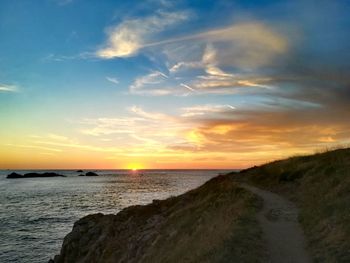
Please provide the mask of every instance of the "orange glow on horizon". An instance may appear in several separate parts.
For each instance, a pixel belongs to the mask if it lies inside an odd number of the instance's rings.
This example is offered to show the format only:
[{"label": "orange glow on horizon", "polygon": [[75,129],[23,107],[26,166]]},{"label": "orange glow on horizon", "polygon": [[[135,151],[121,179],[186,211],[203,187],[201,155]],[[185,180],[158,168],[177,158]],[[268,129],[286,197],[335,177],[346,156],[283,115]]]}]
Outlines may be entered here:
[{"label": "orange glow on horizon", "polygon": [[128,169],[135,172],[142,169],[146,169],[143,167],[145,166],[139,163],[130,163],[127,165],[127,169]]},{"label": "orange glow on horizon", "polygon": [[[107,142],[75,140],[53,134],[38,136],[20,136],[20,139],[16,140],[17,136],[6,138],[10,143],[0,145],[0,169],[126,169],[134,172],[144,169],[240,169],[295,155],[312,153],[326,145],[335,144],[339,141],[332,142],[336,136],[334,130],[324,129],[301,130],[301,136],[290,137],[291,143],[281,142],[268,133],[283,134],[287,129],[271,129],[267,131],[253,131],[248,127],[242,126],[237,130],[237,125],[219,124],[215,123],[207,126],[190,129],[169,138],[163,134],[166,138],[153,136],[153,133],[137,137],[137,141],[143,139],[142,144],[127,145],[128,142],[121,142],[119,147]],[[314,139],[317,143],[309,147],[298,146],[299,138],[305,139],[310,134],[319,133]],[[303,134],[306,130],[307,134]]]}]

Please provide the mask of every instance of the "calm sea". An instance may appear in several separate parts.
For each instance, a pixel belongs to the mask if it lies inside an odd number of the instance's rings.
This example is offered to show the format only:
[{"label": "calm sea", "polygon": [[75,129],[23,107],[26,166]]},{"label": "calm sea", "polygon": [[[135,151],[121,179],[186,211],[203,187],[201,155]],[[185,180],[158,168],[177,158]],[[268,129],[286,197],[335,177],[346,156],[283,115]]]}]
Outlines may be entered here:
[{"label": "calm sea", "polygon": [[[0,262],[45,262],[59,252],[64,236],[71,231],[74,222],[83,216],[93,213],[115,214],[123,208],[131,205],[151,203],[153,199],[164,199],[171,196],[181,194],[202,184],[206,181],[220,173],[229,172],[224,170],[146,170],[134,172],[123,170],[103,170],[95,171],[101,176],[97,177],[79,177],[77,171],[53,171],[67,176],[68,177],[12,179],[6,179],[6,175],[13,171],[0,171]],[[16,171],[23,174],[29,171]]]}]

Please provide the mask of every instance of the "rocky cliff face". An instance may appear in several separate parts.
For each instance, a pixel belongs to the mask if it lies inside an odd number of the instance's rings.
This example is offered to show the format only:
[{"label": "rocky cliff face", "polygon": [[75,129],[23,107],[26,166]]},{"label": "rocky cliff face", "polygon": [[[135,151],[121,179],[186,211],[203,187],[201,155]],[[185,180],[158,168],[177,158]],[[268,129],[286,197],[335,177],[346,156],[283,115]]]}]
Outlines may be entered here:
[{"label": "rocky cliff face", "polygon": [[240,262],[263,262],[263,247],[261,239],[261,235],[254,218],[255,212],[261,204],[257,198],[248,192],[238,187],[227,177],[220,176],[211,180],[199,188],[177,197],[173,197],[162,201],[155,201],[151,204],[144,206],[135,206],[124,209],[116,215],[109,215],[97,214],[86,216],[75,223],[72,232],[65,237],[60,255],[55,256],[53,262],[57,263],[102,262]]}]

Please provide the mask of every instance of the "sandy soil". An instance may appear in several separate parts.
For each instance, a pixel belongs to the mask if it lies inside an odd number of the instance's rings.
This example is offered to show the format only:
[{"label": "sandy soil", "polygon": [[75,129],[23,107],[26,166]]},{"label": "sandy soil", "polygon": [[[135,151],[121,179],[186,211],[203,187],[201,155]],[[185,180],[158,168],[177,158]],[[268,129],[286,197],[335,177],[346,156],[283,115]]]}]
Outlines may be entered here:
[{"label": "sandy soil", "polygon": [[263,209],[258,213],[258,221],[263,231],[267,249],[270,258],[270,262],[275,263],[285,262],[286,263],[297,263],[312,262],[308,253],[306,250],[306,243],[304,235],[298,221],[298,209],[293,203],[278,195],[246,184],[241,184],[242,187],[261,197],[264,201]]}]

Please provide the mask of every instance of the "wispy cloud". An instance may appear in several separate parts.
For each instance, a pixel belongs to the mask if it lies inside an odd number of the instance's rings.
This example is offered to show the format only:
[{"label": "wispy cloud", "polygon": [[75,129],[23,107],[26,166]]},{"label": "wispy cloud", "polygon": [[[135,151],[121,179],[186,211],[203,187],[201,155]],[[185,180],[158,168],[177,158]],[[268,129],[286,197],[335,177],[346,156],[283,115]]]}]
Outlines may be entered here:
[{"label": "wispy cloud", "polygon": [[181,86],[184,87],[189,90],[193,92],[196,92],[196,90],[188,85],[183,83],[180,83]]},{"label": "wispy cloud", "polygon": [[17,86],[16,85],[12,85],[2,84],[0,82],[0,92],[18,92],[19,90]]},{"label": "wispy cloud", "polygon": [[193,125],[192,123],[184,121],[175,116],[158,112],[153,112],[147,111],[141,107],[137,106],[133,106],[128,108],[129,116],[125,116],[114,118],[102,118],[81,120],[81,124],[87,127],[80,130],[81,132],[87,135],[91,135],[96,137],[113,136],[113,142],[120,144],[120,147],[128,151],[141,147],[143,151],[152,150],[164,150],[170,141],[180,143],[183,139],[181,135]]},{"label": "wispy cloud", "polygon": [[155,15],[143,18],[126,20],[117,26],[108,30],[108,39],[107,44],[96,52],[97,56],[101,58],[108,59],[119,57],[128,57],[137,54],[140,48],[147,46],[147,42],[152,41],[152,37],[153,37],[164,29],[177,23],[186,20],[188,16],[188,12],[168,12],[158,11]]},{"label": "wispy cloud", "polygon": [[[222,47],[222,51],[219,58],[221,64],[230,64],[234,63],[240,66],[245,66],[252,67],[261,66],[270,63],[273,58],[279,55],[285,54],[289,48],[288,38],[270,26],[262,22],[256,21],[236,23],[231,26],[212,30],[196,34],[193,34],[181,37],[147,44],[145,47],[160,46],[187,41],[197,41],[207,43],[226,43],[226,45]],[[231,59],[235,57],[235,61]]]},{"label": "wispy cloud", "polygon": [[117,78],[113,77],[108,77],[107,75],[106,80],[114,84],[119,84],[119,80]]},{"label": "wispy cloud", "polygon": [[217,113],[222,113],[230,111],[235,110],[235,107],[231,105],[217,105],[208,104],[204,105],[199,105],[188,107],[183,108],[181,109],[184,113],[181,114],[182,117],[186,117],[203,116],[208,114]]},{"label": "wispy cloud", "polygon": [[46,62],[49,61],[61,62],[65,61],[74,60],[79,60],[92,59],[96,58],[96,56],[94,52],[81,52],[81,53],[73,55],[63,55],[51,53],[44,57],[42,60]]},{"label": "wispy cloud", "polygon": [[163,87],[165,86],[160,87],[158,87],[165,83],[164,82],[165,79],[168,79],[168,76],[163,73],[159,71],[153,71],[145,75],[137,78],[129,88],[130,93],[135,94],[137,94],[142,95],[140,94],[155,95],[157,96],[162,95],[168,95],[172,93],[172,91],[165,88]]},{"label": "wispy cloud", "polygon": [[[313,108],[306,105],[293,108],[286,107],[282,104],[279,108],[270,108],[260,107],[245,109],[236,108],[232,109],[227,105],[199,105],[182,109],[184,118],[189,118],[197,125],[186,133],[184,142],[168,146],[180,152],[187,153],[191,153],[195,155],[200,152],[211,154],[220,152],[222,153],[226,152],[235,160],[239,159],[245,163],[254,163],[284,157],[296,153],[307,153],[311,152],[316,148],[343,143],[349,143],[350,125],[344,120],[347,118],[336,113],[340,109],[333,109],[335,112],[321,108]],[[328,118],[336,115],[340,116],[337,118]],[[320,114],[324,118],[319,118]],[[326,121],[329,125],[324,125]],[[236,154],[240,156],[233,156]]]},{"label": "wispy cloud", "polygon": [[253,89],[260,89],[260,93],[264,90],[270,92],[275,89],[274,79],[267,77],[256,76],[249,74],[231,74],[223,71],[217,67],[210,65],[202,65],[201,67],[202,71],[200,73],[196,72],[192,74],[189,68],[183,75],[179,74],[180,69],[176,70],[170,71],[168,76],[160,72],[156,71],[150,73],[144,76],[138,77],[129,88],[130,93],[134,94],[143,95],[159,96],[170,95],[183,96],[192,95],[215,94],[231,94],[241,92],[246,92],[246,88]]},{"label": "wispy cloud", "polygon": [[30,145],[14,144],[6,144],[7,146],[23,148],[36,149],[49,151],[56,152],[62,152],[62,150],[60,149],[48,147],[45,147],[37,145]]},{"label": "wispy cloud", "polygon": [[133,113],[134,113],[139,116],[142,117],[153,120],[161,121],[164,120],[171,120],[170,116],[165,114],[159,113],[152,113],[144,111],[141,107],[136,106],[132,106],[129,110]]},{"label": "wispy cloud", "polygon": [[[269,77],[261,77],[251,69],[272,64],[277,57],[287,54],[289,49],[289,41],[286,37],[270,26],[260,22],[252,21],[253,22],[237,23],[228,27],[208,31],[183,37],[156,42],[145,45],[150,48],[157,46],[157,51],[162,50],[167,55],[168,75],[165,77],[158,72],[153,72],[142,77],[137,78],[130,88],[131,93],[151,95],[175,95],[226,94],[230,94],[238,92],[238,88],[260,88],[273,89]],[[182,42],[186,42],[186,45],[182,46]]]},{"label": "wispy cloud", "polygon": [[11,146],[26,148],[33,148],[51,151],[56,152],[60,152],[65,151],[68,149],[77,149],[88,150],[94,152],[104,152],[109,153],[111,152],[116,153],[120,152],[120,149],[116,147],[103,147],[86,143],[81,142],[75,139],[71,139],[65,136],[49,133],[50,134],[38,135],[34,135],[30,136],[29,144],[22,145],[18,144],[11,144]]}]

